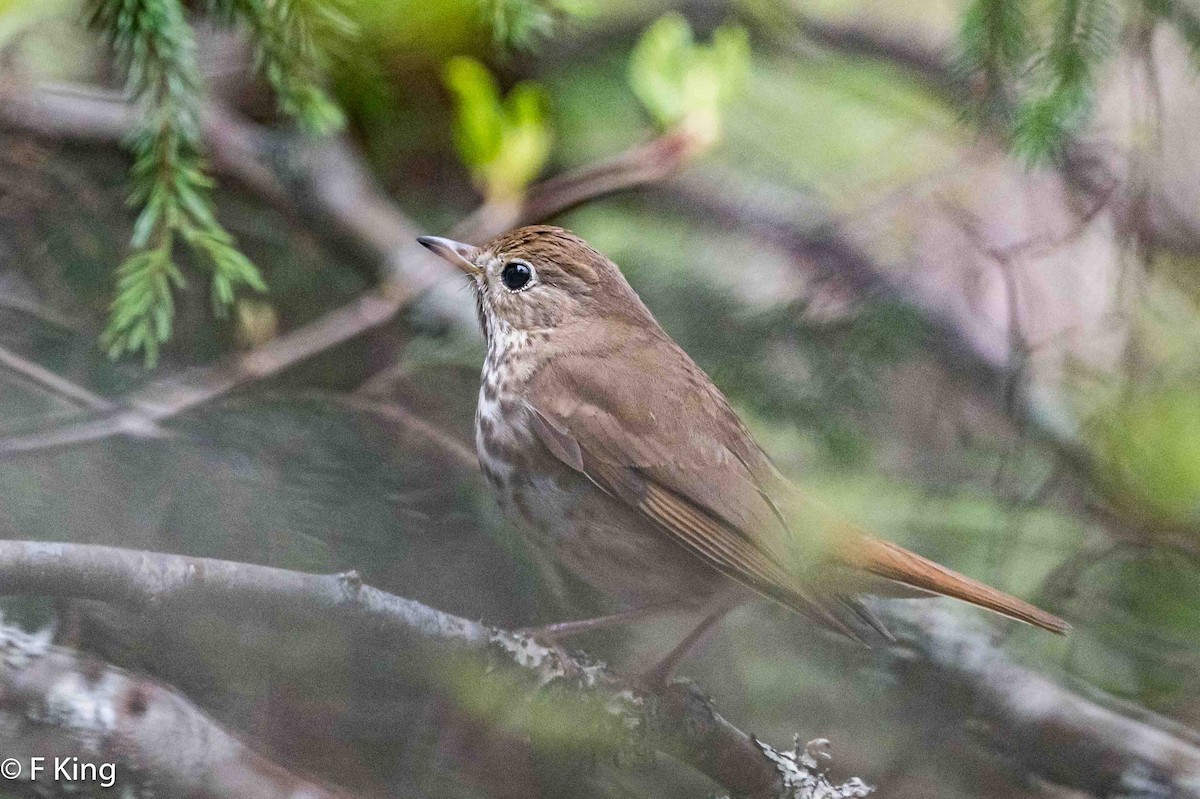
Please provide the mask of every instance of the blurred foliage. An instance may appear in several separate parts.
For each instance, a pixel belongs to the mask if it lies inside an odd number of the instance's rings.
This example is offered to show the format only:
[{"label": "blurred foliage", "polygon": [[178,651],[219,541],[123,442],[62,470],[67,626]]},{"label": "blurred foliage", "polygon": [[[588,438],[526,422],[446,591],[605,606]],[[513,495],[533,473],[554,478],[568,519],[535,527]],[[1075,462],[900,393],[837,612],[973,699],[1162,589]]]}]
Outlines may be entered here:
[{"label": "blurred foliage", "polygon": [[1195,5],[1184,0],[1142,0],[1142,6],[1153,19],[1170,25],[1190,48],[1194,60],[1200,65],[1200,12]]},{"label": "blurred foliage", "polygon": [[706,46],[695,43],[689,22],[681,15],[674,12],[661,18],[648,28],[634,48],[629,60],[629,81],[634,93],[661,128],[681,128],[702,143],[715,142],[720,136],[720,110],[742,86],[749,67],[750,51],[747,31],[739,27],[723,26],[714,31],[711,45]]},{"label": "blurred foliage", "polygon": [[503,50],[516,50],[531,51],[538,44],[552,34],[555,24],[566,18],[582,18],[594,13],[594,0],[478,0],[484,22],[490,28],[494,44]]},{"label": "blurred foliage", "polygon": [[321,86],[327,66],[326,59],[331,54],[346,56],[346,44],[356,33],[356,28],[344,12],[342,0],[289,0],[282,2],[267,0],[208,0],[211,11],[226,24],[243,23],[251,31],[256,67],[274,89],[281,112],[297,121],[303,129],[315,135],[325,135],[341,128],[345,124],[342,112]]},{"label": "blurred foliage", "polygon": [[537,0],[480,0],[481,10],[484,20],[490,25],[496,45],[503,48],[530,50],[536,43],[550,35],[554,22],[552,11],[548,4]]},{"label": "blurred foliage", "polygon": [[972,110],[977,119],[1003,120],[1014,152],[1036,162],[1059,155],[1070,136],[1091,120],[1100,72],[1113,61],[1122,40],[1135,51],[1146,49],[1155,22],[1170,28],[1188,44],[1200,65],[1200,13],[1188,3],[1175,0],[1144,0],[1128,4],[1107,0],[1054,0],[1045,3],[1028,0],[970,0],[963,15],[960,31],[958,68],[971,79],[976,101]]},{"label": "blurred foliage", "polygon": [[1200,396],[1189,386],[1168,387],[1148,386],[1135,392],[1110,411],[1092,420],[1096,450],[1103,463],[1115,499],[1135,514],[1147,516],[1149,521],[1172,528],[1193,525],[1200,521]]},{"label": "blurred foliage", "polygon": [[1099,70],[1113,58],[1122,21],[1138,25],[1138,14],[1126,14],[1114,0],[1056,0],[1050,3],[1034,3],[1023,0],[971,0],[962,23],[960,68],[977,81],[978,111],[1008,119],[1013,150],[1035,162],[1058,153],[1070,135],[1090,118]]},{"label": "blurred foliage", "polygon": [[542,88],[531,82],[520,82],[502,99],[497,83],[484,65],[475,59],[461,56],[450,60],[446,67],[446,82],[455,97],[454,140],[461,158],[471,171],[474,181],[488,201],[502,201],[517,198],[542,169],[549,155],[552,137],[547,116],[547,96]]},{"label": "blurred foliage", "polygon": [[1085,420],[1084,435],[1090,449],[1094,452],[1108,498],[1123,511],[1152,529],[1163,528],[1168,534],[1200,524],[1200,394],[1200,322],[1194,297],[1189,296],[1189,279],[1185,273],[1181,282],[1165,276],[1180,272],[1181,264],[1164,263],[1163,274],[1150,282],[1147,292],[1133,319],[1126,374],[1118,381],[1109,373],[1090,371],[1077,364],[1070,375],[1074,393],[1080,399],[1078,413]]}]

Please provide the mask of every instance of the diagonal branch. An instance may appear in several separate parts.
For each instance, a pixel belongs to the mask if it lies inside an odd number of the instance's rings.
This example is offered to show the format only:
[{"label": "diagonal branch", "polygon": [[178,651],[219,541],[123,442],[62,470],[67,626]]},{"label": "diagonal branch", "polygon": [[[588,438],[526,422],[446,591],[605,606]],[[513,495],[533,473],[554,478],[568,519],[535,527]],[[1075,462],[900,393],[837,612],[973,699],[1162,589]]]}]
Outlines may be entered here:
[{"label": "diagonal branch", "polygon": [[5,753],[4,795],[39,797],[66,797],[96,794],[118,796],[162,795],[191,799],[294,799],[301,796],[316,799],[349,799],[350,795],[324,783],[294,774],[251,749],[178,692],[150,678],[125,671],[68,648],[51,645],[49,631],[33,634],[0,622],[0,749]]},{"label": "diagonal branch", "polygon": [[[266,142],[266,132],[222,107],[209,104],[203,115],[205,139],[218,170],[235,176],[266,199],[319,220],[325,228],[354,241],[357,247],[383,264],[381,287],[248,353],[224,359],[216,365],[158,381],[126,398],[117,412],[36,432],[0,439],[0,454],[15,454],[90,442],[125,434],[143,434],[159,423],[251,383],[274,376],[290,367],[388,323],[417,297],[423,297],[431,317],[474,332],[471,310],[455,298],[429,296],[444,286],[445,265],[414,242],[419,230],[382,191],[355,150],[343,138],[295,148],[293,173],[282,176]],[[512,226],[542,219],[599,196],[671,176],[697,152],[686,135],[672,132],[594,166],[585,167],[531,187],[523,205],[506,215],[483,209],[455,228],[462,239],[485,240]],[[132,126],[136,113],[119,95],[89,88],[55,86],[9,90],[0,94],[0,123],[42,135],[114,143]]]},{"label": "diagonal branch", "polygon": [[661,181],[673,176],[701,151],[704,146],[686,131],[674,130],[630,148],[611,158],[548,179],[531,187],[520,203],[510,208],[492,208],[486,203],[455,227],[451,234],[475,242],[482,242],[508,229],[545,220],[598,197]]},{"label": "diagonal branch", "polygon": [[892,602],[885,617],[890,628],[909,645],[889,652],[889,665],[894,673],[919,690],[920,700],[940,707],[966,704],[973,708],[973,715],[985,723],[973,725],[991,747],[1020,763],[1029,774],[1097,796],[1151,796],[1200,797],[1200,749],[1191,730],[1171,730],[1167,724],[1150,722],[1123,714],[1068,689],[1018,663],[997,645],[985,627],[965,623],[934,602]]},{"label": "diagonal branch", "polygon": [[34,384],[80,407],[95,411],[110,411],[116,408],[114,403],[66,379],[4,347],[0,347],[0,364]]},{"label": "diagonal branch", "polygon": [[653,694],[620,679],[601,664],[576,659],[565,663],[558,652],[542,646],[525,634],[492,628],[362,584],[357,574],[319,575],[243,563],[79,544],[0,541],[0,583],[7,594],[32,594],[101,601],[147,614],[163,613],[169,608],[203,609],[241,619],[249,608],[289,619],[321,618],[339,623],[361,646],[387,646],[404,652],[413,647],[435,645],[453,654],[476,659],[482,671],[499,663],[524,674],[526,689],[531,695],[550,682],[578,679],[580,691],[616,721],[614,728],[627,738],[619,746],[635,746],[642,735],[656,748],[696,768],[735,795],[794,799],[866,797],[868,789],[856,780],[839,787],[829,783],[802,750],[781,753],[733,726],[715,711],[710,700],[689,684],[677,683]]}]

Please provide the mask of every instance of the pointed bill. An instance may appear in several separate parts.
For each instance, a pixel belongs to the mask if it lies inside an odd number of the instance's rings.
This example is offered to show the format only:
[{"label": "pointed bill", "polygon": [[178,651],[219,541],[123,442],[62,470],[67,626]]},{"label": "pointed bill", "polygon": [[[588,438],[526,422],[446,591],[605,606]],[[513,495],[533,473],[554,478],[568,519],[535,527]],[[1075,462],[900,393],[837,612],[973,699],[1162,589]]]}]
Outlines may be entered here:
[{"label": "pointed bill", "polygon": [[465,273],[472,276],[478,274],[480,269],[476,264],[476,260],[479,254],[479,249],[471,245],[446,238],[434,236],[422,236],[417,238],[418,242]]}]

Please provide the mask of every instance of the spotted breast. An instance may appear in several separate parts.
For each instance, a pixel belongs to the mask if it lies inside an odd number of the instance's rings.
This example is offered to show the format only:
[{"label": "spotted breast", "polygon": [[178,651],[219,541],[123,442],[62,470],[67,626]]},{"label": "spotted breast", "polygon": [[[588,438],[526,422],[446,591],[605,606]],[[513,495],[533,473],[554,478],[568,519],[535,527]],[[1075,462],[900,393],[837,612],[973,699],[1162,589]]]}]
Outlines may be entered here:
[{"label": "spotted breast", "polygon": [[[736,588],[700,562],[683,554],[677,545],[626,504],[600,490],[582,474],[567,467],[546,448],[532,427],[532,413],[522,398],[541,363],[535,353],[551,350],[551,331],[519,330],[486,315],[483,321],[488,350],[483,369],[476,415],[475,442],[481,470],[503,511],[541,563],[557,563],[604,594],[617,599],[616,609],[664,605],[702,607],[715,592]],[[672,566],[671,575],[663,575],[664,563]]]}]

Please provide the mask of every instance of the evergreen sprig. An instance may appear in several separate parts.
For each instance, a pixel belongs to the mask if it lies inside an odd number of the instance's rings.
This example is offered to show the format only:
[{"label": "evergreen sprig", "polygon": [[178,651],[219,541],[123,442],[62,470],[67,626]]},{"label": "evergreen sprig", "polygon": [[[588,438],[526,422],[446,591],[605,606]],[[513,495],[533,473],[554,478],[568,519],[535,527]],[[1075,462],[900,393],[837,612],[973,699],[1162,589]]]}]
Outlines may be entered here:
[{"label": "evergreen sprig", "polygon": [[592,0],[479,0],[482,20],[491,31],[494,45],[501,50],[531,51],[538,43],[551,35],[556,24],[564,19],[582,17],[593,13]]},{"label": "evergreen sprig", "polygon": [[130,203],[141,207],[130,243],[135,252],[118,268],[117,291],[103,340],[113,358],[128,352],[143,351],[147,365],[156,362],[160,344],[170,336],[175,310],[173,290],[186,283],[173,257],[177,240],[206,227],[216,226],[207,194],[212,185],[204,173],[200,155],[200,83],[194,38],[179,0],[95,0],[91,22],[105,34],[118,63],[127,75],[127,90],[142,109],[142,122],[128,142],[134,158]]},{"label": "evergreen sprig", "polygon": [[[131,239],[132,254],[118,267],[116,292],[102,340],[112,358],[141,351],[148,367],[156,363],[162,343],[171,336],[175,312],[175,293],[187,283],[175,259],[178,244],[204,254],[212,267],[211,296],[214,313],[223,316],[241,286],[262,292],[266,288],[259,270],[238,249],[233,238],[216,219],[211,193],[214,185],[203,164],[200,118],[202,83],[196,56],[196,43],[181,0],[91,0],[91,24],[102,32],[126,78],[127,92],[141,109],[141,123],[127,141],[132,157],[130,204],[140,208]],[[208,9],[227,22],[242,21],[249,27],[257,54],[257,65],[277,93],[281,110],[297,119],[309,132],[327,132],[343,123],[340,110],[318,85],[323,64],[320,38],[330,31],[345,35],[349,25],[329,0],[209,0]]]},{"label": "evergreen sprig", "polygon": [[960,71],[979,77],[981,84],[978,91],[979,104],[974,110],[983,117],[1005,114],[1007,104],[1006,91],[1025,67],[1032,48],[1029,32],[1029,22],[1024,0],[972,0],[964,15],[960,37],[962,44],[957,66]]},{"label": "evergreen sprig", "polygon": [[1033,64],[1034,89],[1029,98],[1018,107],[1013,132],[1013,149],[1034,161],[1053,154],[1065,143],[1069,134],[1091,114],[1098,70],[1113,53],[1117,27],[1115,10],[1107,0],[1061,0],[1047,51]]},{"label": "evergreen sprig", "polygon": [[344,123],[342,111],[320,85],[330,50],[353,35],[354,26],[336,0],[209,0],[211,12],[228,23],[243,22],[251,32],[255,48],[255,64],[258,71],[272,86],[281,112],[295,119],[308,132],[320,135],[339,129]]},{"label": "evergreen sprig", "polygon": [[972,109],[981,116],[1000,120],[1009,132],[1013,150],[1034,162],[1057,154],[1071,133],[1091,115],[1098,71],[1114,54],[1120,19],[1114,0],[1055,0],[1036,4],[1025,0],[971,0],[961,28],[960,68],[977,82],[977,96],[982,100]]},{"label": "evergreen sprig", "polygon": [[495,46],[505,49],[527,50],[549,35],[553,29],[554,17],[547,5],[539,0],[481,0],[481,12],[485,22],[491,29]]}]

